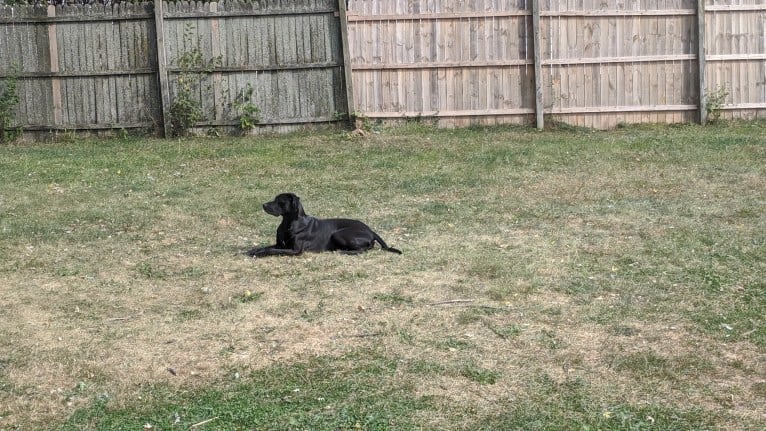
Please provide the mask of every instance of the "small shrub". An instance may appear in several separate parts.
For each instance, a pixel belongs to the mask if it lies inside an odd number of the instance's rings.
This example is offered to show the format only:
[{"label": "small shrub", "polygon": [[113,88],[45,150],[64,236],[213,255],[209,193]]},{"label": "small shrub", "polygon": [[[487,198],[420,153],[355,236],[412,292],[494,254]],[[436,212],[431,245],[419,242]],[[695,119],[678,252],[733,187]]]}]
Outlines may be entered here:
[{"label": "small shrub", "polygon": [[20,133],[19,128],[13,128],[13,123],[14,111],[19,101],[17,86],[19,68],[17,64],[12,64],[10,75],[5,78],[0,93],[0,143],[4,143],[15,139]]},{"label": "small shrub", "polygon": [[[199,91],[202,80],[207,75],[211,73],[213,68],[221,63],[220,56],[206,62],[200,49],[198,46],[178,56],[177,62],[180,72],[177,77],[177,87],[175,97],[170,106],[171,123],[173,135],[178,136],[186,134],[189,128],[205,118],[199,99],[193,95],[195,91]],[[187,25],[184,34],[185,45],[191,45],[193,36],[193,25]]]},{"label": "small shrub", "polygon": [[333,114],[333,120],[336,122],[340,122],[349,121],[349,114],[344,112],[335,111]]},{"label": "small shrub", "polygon": [[252,97],[254,90],[251,84],[248,83],[246,87],[240,92],[232,103],[232,107],[238,115],[239,124],[239,128],[243,133],[254,129],[260,122],[260,108],[252,102]]},{"label": "small shrub", "polygon": [[706,94],[705,101],[705,108],[708,121],[712,123],[718,121],[720,118],[723,105],[729,93],[725,86],[718,86]]},{"label": "small shrub", "polygon": [[373,123],[371,119],[362,112],[354,112],[351,116],[352,121],[355,127],[366,132],[371,131],[373,127]]}]

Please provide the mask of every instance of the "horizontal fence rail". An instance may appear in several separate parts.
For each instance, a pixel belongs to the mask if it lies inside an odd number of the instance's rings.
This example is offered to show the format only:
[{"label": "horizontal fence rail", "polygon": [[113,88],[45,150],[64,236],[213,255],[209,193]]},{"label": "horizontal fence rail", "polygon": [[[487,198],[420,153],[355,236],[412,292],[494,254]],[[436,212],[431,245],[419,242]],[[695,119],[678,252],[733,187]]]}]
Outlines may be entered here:
[{"label": "horizontal fence rail", "polygon": [[[256,110],[260,128],[279,131],[311,124],[333,123],[353,115],[384,120],[430,117],[442,125],[534,123],[540,128],[548,120],[595,128],[610,128],[622,123],[661,122],[704,122],[712,118],[762,118],[766,113],[766,0],[579,0],[267,0],[207,2],[155,2],[57,6],[2,5],[0,0],[0,98],[10,80],[16,80],[19,99],[6,125],[28,131],[146,129],[170,134],[180,96],[190,97],[202,110],[193,127],[235,129],[241,126],[241,108],[245,105]],[[185,86],[193,76],[195,85]]]}]

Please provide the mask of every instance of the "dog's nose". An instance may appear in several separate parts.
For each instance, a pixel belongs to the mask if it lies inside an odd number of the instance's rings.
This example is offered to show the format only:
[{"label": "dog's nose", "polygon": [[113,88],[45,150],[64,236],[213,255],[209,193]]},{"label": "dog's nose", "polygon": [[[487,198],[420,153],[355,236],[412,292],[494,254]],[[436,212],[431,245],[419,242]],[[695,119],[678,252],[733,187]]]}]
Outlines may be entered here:
[{"label": "dog's nose", "polygon": [[267,209],[267,204],[263,204],[262,206],[265,212]]}]

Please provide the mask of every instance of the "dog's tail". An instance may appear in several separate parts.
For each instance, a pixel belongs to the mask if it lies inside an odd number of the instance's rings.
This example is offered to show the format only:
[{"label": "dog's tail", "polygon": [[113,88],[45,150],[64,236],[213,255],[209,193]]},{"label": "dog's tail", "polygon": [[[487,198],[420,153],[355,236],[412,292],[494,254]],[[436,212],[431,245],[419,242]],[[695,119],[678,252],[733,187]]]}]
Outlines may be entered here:
[{"label": "dog's tail", "polygon": [[395,248],[391,247],[388,246],[385,242],[377,233],[373,232],[374,240],[378,242],[381,245],[382,249],[393,253],[400,254],[401,256],[402,252],[401,251]]}]

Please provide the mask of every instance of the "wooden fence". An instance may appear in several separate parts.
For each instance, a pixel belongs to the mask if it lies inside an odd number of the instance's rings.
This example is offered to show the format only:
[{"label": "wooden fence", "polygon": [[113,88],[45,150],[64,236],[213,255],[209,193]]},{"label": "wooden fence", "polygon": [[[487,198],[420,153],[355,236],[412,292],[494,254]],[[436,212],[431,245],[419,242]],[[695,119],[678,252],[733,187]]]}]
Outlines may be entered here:
[{"label": "wooden fence", "polygon": [[156,51],[151,41],[155,39],[151,4],[123,4],[114,9],[99,7],[52,7],[10,6],[0,7],[0,72],[7,78],[14,66],[18,68],[20,102],[17,108],[16,122],[28,130],[76,129],[97,129],[115,127],[151,127],[158,117],[158,107],[156,71]]},{"label": "wooden fence", "polygon": [[701,105],[699,96],[700,78],[698,65],[697,0],[616,1],[610,9],[601,9],[600,2],[589,2],[577,11],[568,10],[566,2],[550,0],[540,14],[541,49],[544,93],[543,101],[546,111],[569,122],[584,126],[607,127],[623,122],[691,122],[698,119]]},{"label": "wooden fence", "polygon": [[571,124],[606,129],[622,123],[704,121],[708,112],[727,118],[753,118],[766,115],[766,2],[759,0],[471,0],[349,0],[348,33],[356,110],[371,118],[433,117],[443,124],[457,125],[536,122],[541,127],[545,116]]},{"label": "wooden fence", "polygon": [[[233,0],[212,3],[166,2],[122,3],[106,6],[0,6],[0,81],[17,74],[20,100],[14,112],[14,123],[29,131],[142,128],[169,131],[172,105],[179,97],[179,82],[194,72],[203,72],[190,90],[206,117],[195,124],[202,129],[237,126],[236,99],[260,108],[261,127],[280,130],[302,125],[337,121],[348,113],[375,119],[433,117],[442,125],[518,123],[543,125],[548,119],[602,129],[622,123],[705,121],[708,115],[750,119],[766,115],[766,1],[762,0]],[[193,52],[203,64],[179,64],[179,59]]]},{"label": "wooden fence", "polygon": [[260,126],[281,130],[304,124],[336,121],[339,114],[348,112],[337,0],[278,0],[242,2],[237,0],[213,3],[189,2],[120,3],[114,5],[26,6],[0,6],[0,78],[11,76],[12,65],[18,65],[20,103],[17,108],[16,122],[26,130],[48,130],[145,128],[169,131],[172,105],[178,98],[180,81],[190,82],[190,99],[200,104],[204,119],[195,123],[198,128],[233,127],[237,125],[237,103],[259,108]]},{"label": "wooden fence", "polygon": [[348,14],[348,36],[356,110],[371,118],[396,118],[417,116],[436,117],[442,122],[469,121],[528,122],[535,112],[535,75],[532,31],[531,8],[522,1],[502,1],[350,0]]},{"label": "wooden fence", "polygon": [[[162,16],[165,38],[165,50],[169,56],[169,79],[171,96],[177,93],[177,75],[183,72],[177,61],[181,54],[199,46],[202,59],[213,59],[207,81],[201,83],[198,90],[203,109],[212,120],[200,122],[199,126],[232,126],[238,112],[231,112],[232,104],[239,96],[260,109],[263,123],[274,126],[291,125],[335,121],[338,114],[347,112],[337,0],[271,1],[256,2],[189,3],[177,2],[165,3],[165,11]],[[252,98],[246,95],[252,87]]]}]

